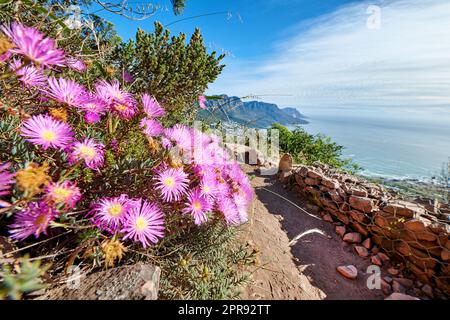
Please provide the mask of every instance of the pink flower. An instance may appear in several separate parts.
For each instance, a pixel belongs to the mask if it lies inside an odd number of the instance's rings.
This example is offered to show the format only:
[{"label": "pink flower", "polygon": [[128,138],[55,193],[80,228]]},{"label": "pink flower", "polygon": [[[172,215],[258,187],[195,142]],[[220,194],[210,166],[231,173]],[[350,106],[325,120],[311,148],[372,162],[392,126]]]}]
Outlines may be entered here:
[{"label": "pink flower", "polygon": [[125,91],[120,88],[120,84],[117,80],[113,80],[111,83],[104,80],[100,80],[96,85],[96,92],[97,96],[101,98],[105,103],[109,109],[111,111],[115,113],[119,116],[124,119],[131,119],[138,112],[137,103],[133,95]]},{"label": "pink flower", "polygon": [[66,59],[66,63],[68,67],[80,73],[81,73],[85,72],[87,68],[84,62],[81,60],[74,57],[67,57]]},{"label": "pink flower", "polygon": [[194,189],[188,194],[188,198],[186,204],[185,202],[186,207],[181,212],[185,214],[191,214],[194,219],[195,224],[198,225],[205,223],[207,219],[206,213],[212,210],[212,205],[209,200],[209,199],[202,195],[200,189]]},{"label": "pink flower", "polygon": [[27,27],[14,22],[9,26],[1,25],[0,30],[8,37],[15,47],[8,51],[24,56],[29,60],[38,65],[41,65],[45,67],[58,66],[65,66],[64,53],[62,50],[56,48],[56,44],[54,40],[45,37],[45,35],[36,29],[31,27]]},{"label": "pink flower", "polygon": [[65,181],[61,183],[57,182],[57,183],[53,182],[47,185],[45,191],[46,193],[45,198],[49,203],[58,204],[64,204],[66,208],[70,209],[75,207],[77,202],[81,199],[81,195],[80,190],[76,185],[76,184],[69,181]]},{"label": "pink flower", "polygon": [[186,189],[188,188],[188,181],[189,183],[188,175],[180,168],[177,169],[171,168],[160,171],[157,175],[156,180],[156,189],[159,190],[164,201],[169,202],[176,201],[180,200],[182,196],[186,193]]},{"label": "pink flower", "polygon": [[233,200],[226,196],[224,196],[220,198],[216,201],[219,210],[223,215],[225,220],[228,225],[232,225],[236,226],[241,224],[241,222],[239,212]]},{"label": "pink flower", "polygon": [[25,86],[29,88],[38,87],[43,87],[46,83],[47,79],[41,69],[39,69],[32,65],[27,65],[29,66],[22,67],[22,63],[19,59],[14,59],[11,65],[11,69],[15,72],[18,77],[18,80],[22,82]]},{"label": "pink flower", "polygon": [[100,143],[96,143],[94,139],[87,138],[82,142],[76,142],[72,145],[71,152],[69,158],[69,163],[73,164],[81,160],[84,162],[87,167],[91,169],[96,170],[103,166],[104,162],[104,145]]},{"label": "pink flower", "polygon": [[6,61],[12,57],[12,53],[8,51],[7,51],[1,55],[0,56],[0,63],[2,63]]},{"label": "pink flower", "polygon": [[124,240],[129,239],[141,242],[144,248],[148,247],[151,243],[156,244],[164,235],[164,218],[163,214],[156,204],[139,199],[130,211],[123,223],[124,226],[121,232],[125,234],[123,238]]},{"label": "pink flower", "polygon": [[36,115],[25,121],[21,128],[21,135],[25,137],[29,141],[34,144],[42,146],[44,150],[50,148],[57,148],[62,149],[72,142],[74,134],[69,125],[63,122],[56,120],[50,116],[46,115]]},{"label": "pink flower", "polygon": [[90,212],[92,219],[93,223],[102,229],[109,231],[110,233],[114,233],[122,227],[122,223],[129,212],[134,205],[135,207],[135,201],[129,199],[126,194],[123,194],[118,197],[110,198],[103,198],[94,204],[93,208]]},{"label": "pink flower", "polygon": [[163,131],[163,128],[159,122],[153,119],[143,118],[140,123],[140,127],[143,128],[143,133],[149,137],[152,137],[160,135]]},{"label": "pink flower", "polygon": [[144,112],[151,118],[156,118],[165,115],[165,109],[161,107],[157,100],[153,97],[147,94],[143,94],[142,97],[141,96]]},{"label": "pink flower", "polygon": [[104,112],[106,108],[106,105],[104,101],[98,97],[94,95],[89,94],[84,97],[82,104],[78,108],[86,112],[85,115],[85,120],[89,123],[94,123],[100,121],[101,117],[101,116]]},{"label": "pink flower", "polygon": [[2,196],[9,195],[11,186],[12,185],[14,184],[14,178],[15,174],[9,172],[8,170],[11,166],[10,163],[2,163],[4,164],[0,164],[0,196]]},{"label": "pink flower", "polygon": [[68,79],[51,77],[48,80],[49,87],[42,90],[48,97],[58,102],[66,104],[72,107],[80,107],[83,103],[84,98],[86,94],[86,89],[81,85],[72,80]]},{"label": "pink flower", "polygon": [[205,104],[207,100],[205,96],[201,95],[203,96],[199,96],[198,103],[199,103],[199,107],[202,109],[206,109],[206,105]]},{"label": "pink flower", "polygon": [[58,213],[54,208],[45,202],[41,201],[41,202],[30,202],[27,207],[14,215],[14,223],[8,227],[12,228],[10,229],[11,238],[19,240],[23,240],[31,235],[35,234],[35,238],[39,237],[41,233],[47,234],[47,229],[51,222],[53,222]]}]

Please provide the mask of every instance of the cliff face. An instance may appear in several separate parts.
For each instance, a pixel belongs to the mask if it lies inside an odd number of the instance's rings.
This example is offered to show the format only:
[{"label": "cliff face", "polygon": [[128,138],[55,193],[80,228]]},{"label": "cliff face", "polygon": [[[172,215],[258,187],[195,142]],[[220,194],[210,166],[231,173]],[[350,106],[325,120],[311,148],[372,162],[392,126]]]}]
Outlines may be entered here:
[{"label": "cliff face", "polygon": [[[303,115],[294,108],[285,108],[281,109],[275,104],[256,101],[243,102],[239,97],[229,97],[223,94],[221,100],[208,100],[206,104],[210,111],[214,112],[214,116],[210,117],[210,121],[232,121],[255,128],[265,128],[269,127],[276,122],[285,125],[296,125],[308,123]],[[199,112],[199,119],[208,119],[210,115],[210,112],[203,110]]]}]

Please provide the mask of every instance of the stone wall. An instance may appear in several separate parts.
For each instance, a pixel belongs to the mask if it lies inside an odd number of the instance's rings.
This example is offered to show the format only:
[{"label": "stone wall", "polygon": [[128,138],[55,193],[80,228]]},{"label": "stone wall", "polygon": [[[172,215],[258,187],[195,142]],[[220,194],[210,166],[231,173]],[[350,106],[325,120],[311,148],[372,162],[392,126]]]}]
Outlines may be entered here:
[{"label": "stone wall", "polygon": [[[337,225],[336,232],[341,233],[345,241],[364,244],[359,244],[355,249],[361,256],[370,256],[373,263],[382,265],[383,252],[391,259],[398,262],[404,272],[425,285],[435,288],[446,295],[450,295],[450,223],[448,219],[450,211],[446,207],[436,208],[422,203],[405,201],[400,199],[382,187],[348,174],[335,171],[321,164],[317,164],[313,166],[301,166],[293,170],[279,171],[279,179],[290,187],[292,191],[307,197],[318,206],[324,219]],[[353,235],[347,233],[348,228],[357,231]],[[375,244],[371,248],[370,241]]]}]

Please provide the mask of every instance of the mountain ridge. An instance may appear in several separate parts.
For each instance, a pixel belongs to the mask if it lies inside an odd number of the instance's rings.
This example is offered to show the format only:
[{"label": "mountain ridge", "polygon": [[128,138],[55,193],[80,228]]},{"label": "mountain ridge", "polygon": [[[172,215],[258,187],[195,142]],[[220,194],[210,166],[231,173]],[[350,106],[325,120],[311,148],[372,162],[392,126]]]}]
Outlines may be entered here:
[{"label": "mountain ridge", "polygon": [[[218,121],[227,122],[231,121],[254,128],[267,128],[276,122],[285,125],[297,125],[310,123],[304,119],[308,118],[302,114],[295,108],[291,107],[279,108],[277,104],[263,102],[254,100],[252,101],[244,101],[240,98],[235,96],[221,95],[217,95],[222,99],[210,99],[206,102],[207,110],[200,110],[198,118],[202,120],[209,120],[209,122]],[[210,115],[212,111],[214,114]]]}]

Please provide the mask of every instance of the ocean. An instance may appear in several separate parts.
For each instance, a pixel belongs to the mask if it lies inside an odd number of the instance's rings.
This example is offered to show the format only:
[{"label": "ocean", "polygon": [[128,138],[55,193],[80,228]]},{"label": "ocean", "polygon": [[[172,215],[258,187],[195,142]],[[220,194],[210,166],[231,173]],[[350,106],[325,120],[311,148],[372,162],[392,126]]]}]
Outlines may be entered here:
[{"label": "ocean", "polygon": [[307,116],[310,123],[302,126],[306,131],[313,134],[322,133],[328,135],[336,142],[345,147],[343,155],[350,158],[363,167],[361,174],[373,177],[381,177],[393,179],[409,179],[429,182],[431,178],[440,174],[444,163],[449,162],[450,152],[450,112],[444,109],[431,111],[421,110],[414,111],[396,108],[391,109],[335,108],[298,108],[303,114]]}]

